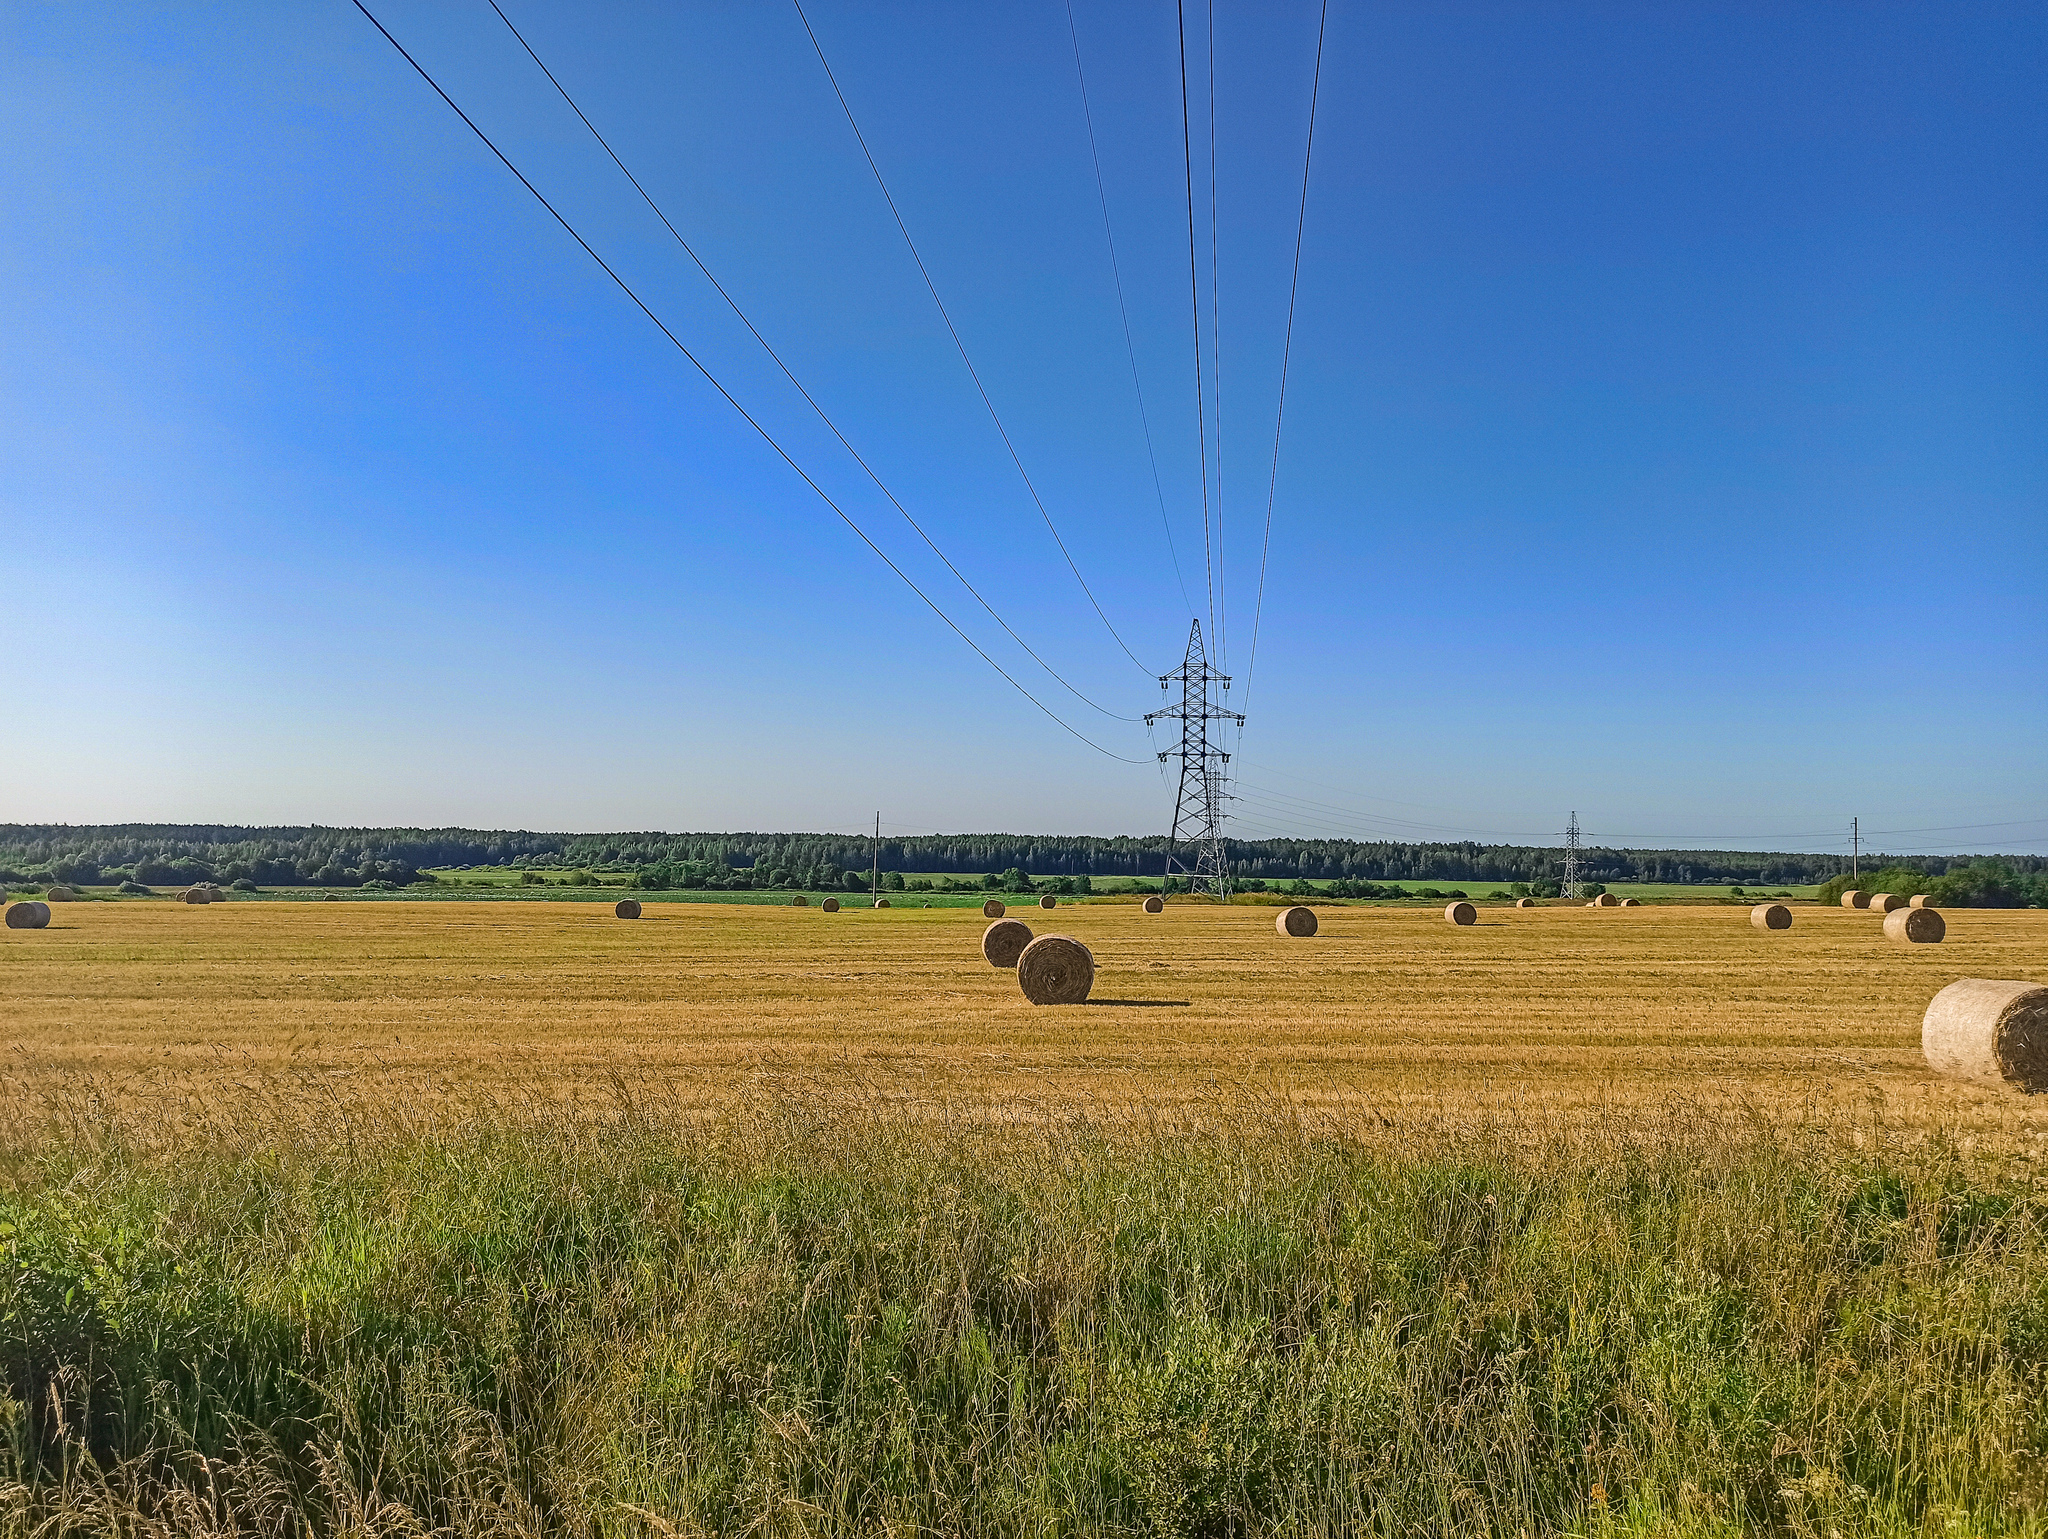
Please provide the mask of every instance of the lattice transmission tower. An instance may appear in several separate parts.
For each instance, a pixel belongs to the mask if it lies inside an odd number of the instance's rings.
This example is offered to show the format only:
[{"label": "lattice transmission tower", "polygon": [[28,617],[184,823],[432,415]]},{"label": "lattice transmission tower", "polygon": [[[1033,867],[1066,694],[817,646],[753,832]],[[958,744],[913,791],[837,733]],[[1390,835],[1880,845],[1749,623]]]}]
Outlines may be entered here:
[{"label": "lattice transmission tower", "polygon": [[1241,727],[1246,719],[1217,702],[1215,690],[1228,691],[1232,679],[1208,666],[1199,620],[1192,622],[1186,657],[1180,668],[1159,678],[1163,692],[1178,682],[1181,688],[1180,702],[1145,716],[1147,726],[1160,719],[1181,722],[1180,747],[1159,752],[1160,761],[1177,756],[1181,762],[1175,814],[1171,825],[1162,893],[1179,877],[1190,894],[1207,893],[1226,900],[1229,892],[1229,872],[1222,839],[1228,756],[1210,737],[1211,722],[1233,721]]},{"label": "lattice transmission tower", "polygon": [[1562,896],[1567,899],[1577,899],[1580,895],[1580,830],[1575,809],[1571,814],[1565,835],[1566,839],[1562,888]]}]

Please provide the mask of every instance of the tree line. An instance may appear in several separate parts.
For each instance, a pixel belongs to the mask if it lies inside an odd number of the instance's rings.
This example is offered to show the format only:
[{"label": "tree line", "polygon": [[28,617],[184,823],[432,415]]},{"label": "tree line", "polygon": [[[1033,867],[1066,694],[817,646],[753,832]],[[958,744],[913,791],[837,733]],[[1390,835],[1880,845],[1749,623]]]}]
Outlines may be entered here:
[{"label": "tree line", "polygon": [[[698,870],[705,886],[748,874],[750,886],[779,870],[794,877],[832,867],[839,881],[878,862],[887,871],[974,877],[1015,870],[1043,877],[1159,877],[1167,848],[1165,836],[1118,837],[969,834],[884,838],[877,849],[859,835],[804,833],[554,833],[460,829],[284,827],[216,825],[50,825],[0,824],[0,883],[61,882],[93,886],[130,880],[150,885],[245,879],[263,886],[409,884],[428,869],[460,867],[625,871],[661,865]],[[1238,876],[1270,882],[1321,881],[1555,882],[1562,872],[1562,850],[1540,846],[1276,839],[1226,841],[1226,854]],[[1849,872],[1847,855],[1705,850],[1639,850],[1593,847],[1581,853],[1581,876],[1588,882],[1769,885],[1820,883]],[[1916,857],[1909,865],[1931,879],[1965,867],[1993,865],[2019,880],[2048,875],[2048,857]],[[1874,853],[1863,858],[1865,870],[1909,863]]]}]

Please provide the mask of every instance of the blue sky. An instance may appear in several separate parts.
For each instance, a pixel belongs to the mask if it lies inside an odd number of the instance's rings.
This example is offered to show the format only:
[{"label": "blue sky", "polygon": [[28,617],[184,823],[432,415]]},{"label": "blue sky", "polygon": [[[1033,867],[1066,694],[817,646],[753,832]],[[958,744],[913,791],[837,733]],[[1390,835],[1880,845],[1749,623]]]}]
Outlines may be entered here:
[{"label": "blue sky", "polygon": [[[1140,716],[1206,603],[1174,10],[1076,0],[1076,20],[1162,491],[1155,492],[1112,280],[1064,5],[810,5],[811,20],[1025,468],[1134,663],[1095,616],[1025,490],[913,266],[792,7],[506,3],[507,12],[853,444],[1008,623],[1106,715],[1074,698],[1003,635],[819,425],[482,1],[375,0],[380,19],[837,502],[998,662],[1109,758],[1053,724],[956,638],[753,433],[347,2],[253,6],[9,6],[0,25],[0,494],[12,631],[0,815],[13,820],[205,820],[603,828],[854,828],[1158,832],[1170,808]],[[1575,810],[1595,841],[1836,848],[1855,814],[1886,849],[2048,848],[2048,19],[2038,6],[1357,5],[1332,4],[1257,668],[1249,657],[1317,10],[1227,3],[1215,11],[1222,639],[1251,716],[1239,753],[1238,832],[1543,841]],[[1190,10],[1202,280],[1209,281],[1205,10]]]}]

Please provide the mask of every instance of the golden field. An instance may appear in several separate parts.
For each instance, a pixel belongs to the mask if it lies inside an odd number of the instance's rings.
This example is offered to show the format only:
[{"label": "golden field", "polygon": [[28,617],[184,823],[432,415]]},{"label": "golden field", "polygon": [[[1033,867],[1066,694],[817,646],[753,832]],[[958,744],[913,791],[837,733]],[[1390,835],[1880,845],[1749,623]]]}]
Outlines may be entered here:
[{"label": "golden field", "polygon": [[748,1095],[847,1085],[891,1103],[998,1112],[1179,1106],[1250,1091],[1368,1127],[1420,1116],[1645,1116],[1704,1103],[1796,1117],[1854,1115],[2027,1152],[2048,1129],[2048,1106],[1933,1080],[1919,1056],[1919,1019],[1934,991],[1960,976],[2048,979],[2048,911],[1952,911],[1946,943],[1912,948],[1887,942],[1873,914],[1801,907],[1789,933],[1758,934],[1741,907],[1483,909],[1477,926],[1456,929],[1434,912],[1324,907],[1317,937],[1280,939],[1268,909],[1081,905],[1011,911],[1035,927],[1079,936],[1097,955],[1096,997],[1085,1007],[1037,1008],[979,957],[979,911],[652,904],[637,922],[590,902],[243,902],[193,907],[155,902],[58,905],[47,931],[0,931],[0,995],[14,1092],[92,1082],[124,1100],[327,1083],[413,1096],[507,1092],[576,1098],[656,1090],[674,1108],[721,1109]]}]

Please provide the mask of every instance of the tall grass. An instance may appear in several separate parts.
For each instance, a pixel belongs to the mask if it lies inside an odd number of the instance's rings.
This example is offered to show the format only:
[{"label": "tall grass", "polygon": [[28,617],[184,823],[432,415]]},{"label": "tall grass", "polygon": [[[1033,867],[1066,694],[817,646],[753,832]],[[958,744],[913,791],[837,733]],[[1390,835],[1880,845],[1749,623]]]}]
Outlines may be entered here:
[{"label": "tall grass", "polygon": [[0,1196],[5,1382],[0,1524],[8,1533],[1005,1534],[2040,1534],[2048,1486],[2048,1203],[1975,1176],[1940,1150],[1865,1152],[1723,1122],[1636,1140],[1585,1133],[1545,1152],[1454,1129],[1366,1144],[1251,1113],[1206,1125],[966,1126],[793,1101],[696,1128],[648,1116],[483,1118],[442,1126],[346,1116],[171,1142],[80,1124],[14,1140]]}]

